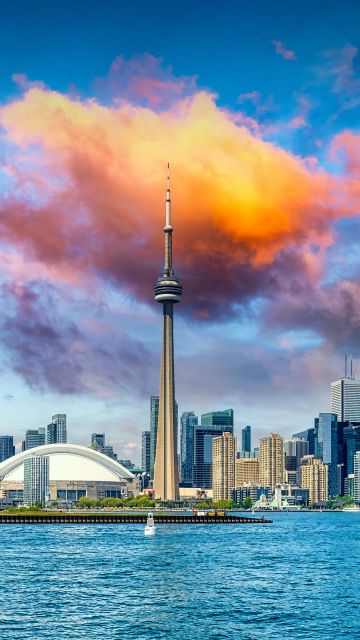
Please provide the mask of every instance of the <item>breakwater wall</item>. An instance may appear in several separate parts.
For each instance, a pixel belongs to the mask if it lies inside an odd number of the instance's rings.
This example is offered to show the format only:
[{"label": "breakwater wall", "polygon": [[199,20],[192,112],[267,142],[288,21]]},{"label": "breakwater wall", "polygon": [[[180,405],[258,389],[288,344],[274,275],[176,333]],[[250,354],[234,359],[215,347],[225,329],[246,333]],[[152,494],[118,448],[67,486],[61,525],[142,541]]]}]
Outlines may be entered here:
[{"label": "breakwater wall", "polygon": [[[87,512],[30,512],[28,513],[0,513],[0,524],[57,524],[61,523],[78,524],[145,524],[147,519],[147,514],[134,514]],[[210,516],[190,515],[170,513],[163,514],[159,513],[154,513],[154,520],[156,524],[264,524],[271,523],[272,520],[261,518],[230,515],[218,515]]]}]

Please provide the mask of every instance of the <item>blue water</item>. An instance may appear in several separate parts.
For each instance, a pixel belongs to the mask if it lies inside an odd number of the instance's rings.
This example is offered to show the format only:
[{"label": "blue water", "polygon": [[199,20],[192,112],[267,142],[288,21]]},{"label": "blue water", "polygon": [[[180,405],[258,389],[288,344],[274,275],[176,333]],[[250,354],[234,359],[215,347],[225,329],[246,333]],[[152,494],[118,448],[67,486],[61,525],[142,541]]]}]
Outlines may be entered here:
[{"label": "blue water", "polygon": [[154,538],[144,538],[142,525],[3,525],[0,529],[1,566],[0,575],[0,639],[93,640],[136,640],[229,638],[247,640],[360,638],[360,514],[322,513],[273,514],[274,523],[269,525],[160,525]]}]

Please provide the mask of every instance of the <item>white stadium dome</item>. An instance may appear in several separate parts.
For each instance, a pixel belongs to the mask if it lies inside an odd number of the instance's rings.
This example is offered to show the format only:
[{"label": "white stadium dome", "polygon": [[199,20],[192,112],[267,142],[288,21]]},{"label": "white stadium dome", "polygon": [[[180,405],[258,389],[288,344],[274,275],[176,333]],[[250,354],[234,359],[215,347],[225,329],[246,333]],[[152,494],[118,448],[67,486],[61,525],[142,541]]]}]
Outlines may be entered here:
[{"label": "white stadium dome", "polygon": [[117,482],[126,480],[131,481],[135,476],[121,464],[96,450],[88,447],[72,444],[51,444],[32,448],[11,457],[0,464],[0,481],[13,482],[24,481],[24,461],[34,455],[49,455],[49,481],[64,481]]}]

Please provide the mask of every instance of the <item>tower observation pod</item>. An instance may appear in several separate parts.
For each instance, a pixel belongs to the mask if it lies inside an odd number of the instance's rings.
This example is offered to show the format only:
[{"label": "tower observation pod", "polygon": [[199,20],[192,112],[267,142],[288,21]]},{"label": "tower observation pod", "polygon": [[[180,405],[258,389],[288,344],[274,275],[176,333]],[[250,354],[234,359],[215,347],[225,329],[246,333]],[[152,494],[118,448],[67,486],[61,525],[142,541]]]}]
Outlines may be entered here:
[{"label": "tower observation pod", "polygon": [[156,499],[173,501],[179,499],[179,481],[177,451],[177,432],[175,404],[174,355],[173,332],[173,306],[180,301],[182,293],[182,285],[174,273],[172,258],[172,239],[173,229],[171,221],[170,178],[168,165],[164,232],[165,236],[165,261],[163,273],[159,278],[154,288],[155,300],[163,305],[162,352],[161,360],[160,379],[159,411],[153,486]]}]

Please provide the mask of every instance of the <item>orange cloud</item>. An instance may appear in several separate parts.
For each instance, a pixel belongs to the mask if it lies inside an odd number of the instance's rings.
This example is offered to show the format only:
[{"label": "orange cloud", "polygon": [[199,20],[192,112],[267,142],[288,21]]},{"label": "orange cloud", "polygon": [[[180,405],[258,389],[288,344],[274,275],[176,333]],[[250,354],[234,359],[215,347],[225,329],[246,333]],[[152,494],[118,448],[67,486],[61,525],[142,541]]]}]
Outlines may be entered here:
[{"label": "orange cloud", "polygon": [[[345,177],[341,184],[323,169],[251,134],[247,128],[238,125],[234,114],[217,107],[213,96],[206,92],[198,92],[192,97],[176,99],[166,111],[138,107],[125,100],[117,107],[104,107],[94,100],[82,101],[38,88],[30,88],[22,98],[2,108],[0,118],[9,142],[19,146],[28,163],[34,157],[31,172],[21,163],[15,168],[13,196],[3,205],[1,231],[3,238],[27,247],[30,256],[51,265],[63,266],[68,278],[68,269],[105,274],[121,287],[142,298],[151,296],[151,283],[157,275],[153,264],[162,264],[160,231],[163,225],[164,167],[171,160],[175,235],[175,263],[180,265],[192,298],[198,305],[198,315],[208,316],[207,285],[221,303],[235,290],[240,297],[255,289],[267,277],[266,270],[288,249],[297,246],[304,257],[301,268],[312,278],[314,263],[310,256],[312,246],[327,247],[332,241],[331,226],[334,219],[355,212],[355,203],[346,201],[347,183]],[[35,186],[31,204],[26,202],[15,186],[24,182],[24,176]],[[38,171],[43,187],[39,193],[35,177],[40,149],[41,155]],[[239,282],[237,271],[243,265],[247,282]],[[37,192],[40,204],[35,207]]]}]

